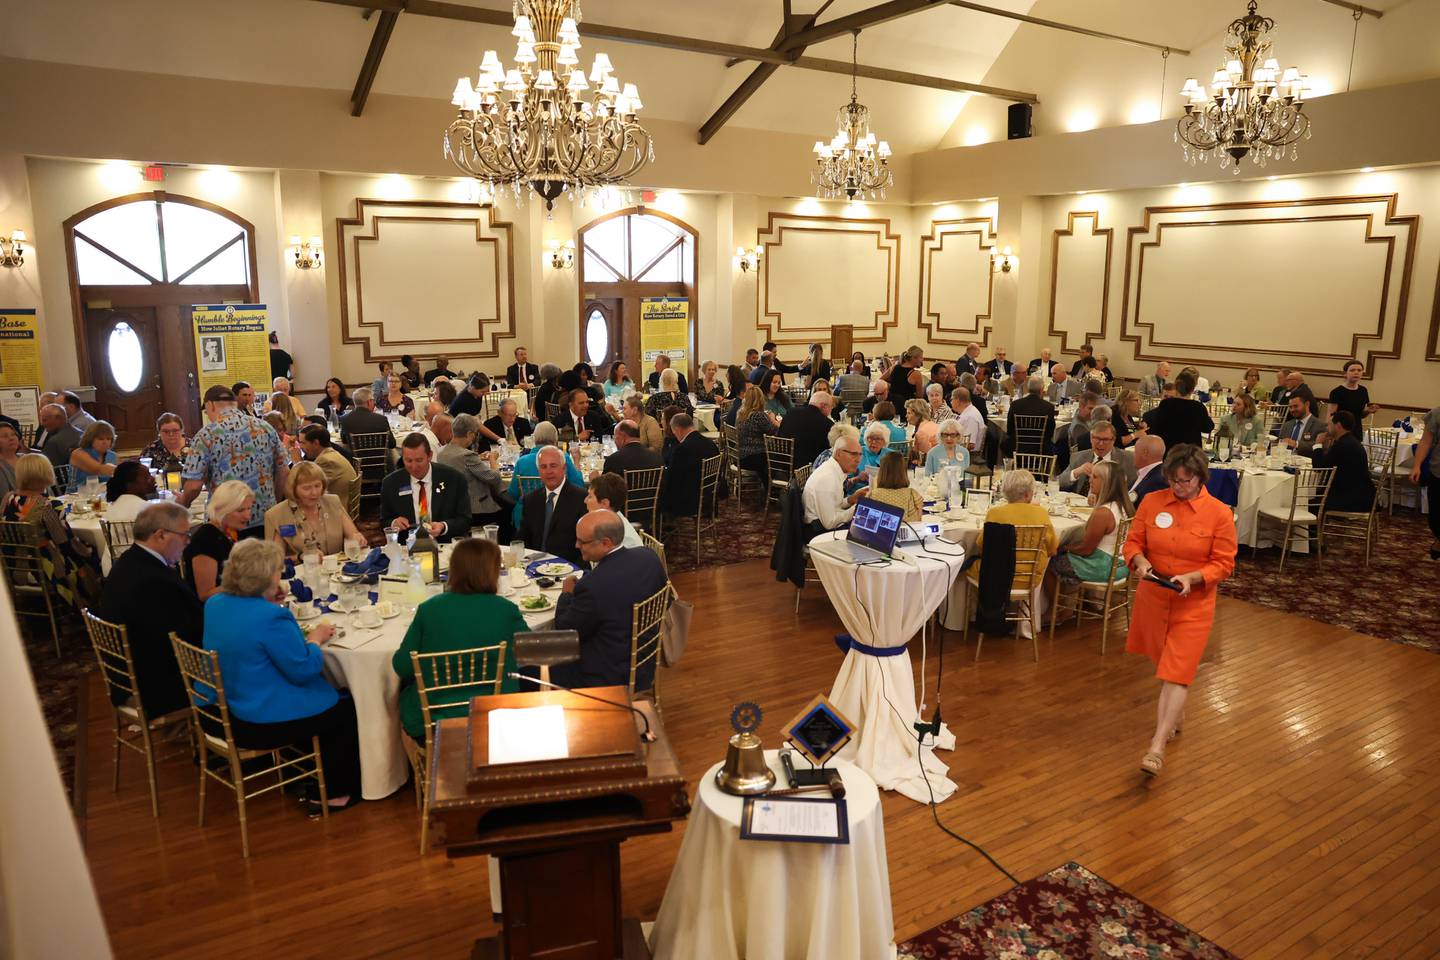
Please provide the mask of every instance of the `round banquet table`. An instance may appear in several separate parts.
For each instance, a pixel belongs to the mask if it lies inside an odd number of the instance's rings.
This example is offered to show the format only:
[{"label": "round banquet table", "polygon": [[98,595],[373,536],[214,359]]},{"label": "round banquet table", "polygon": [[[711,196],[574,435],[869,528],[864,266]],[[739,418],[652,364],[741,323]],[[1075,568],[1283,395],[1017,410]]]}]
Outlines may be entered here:
[{"label": "round banquet table", "polygon": [[[841,561],[811,549],[809,554],[830,600],[852,640],[829,696],[834,704],[858,729],[840,755],[867,771],[883,789],[894,790],[918,802],[943,801],[957,788],[948,777],[948,767],[935,756],[931,745],[919,748],[930,785],[916,760],[917,745],[913,724],[918,717],[913,669],[905,646],[923,627],[948,596],[966,555],[962,547],[931,542],[923,552],[914,544],[896,549],[897,559],[883,564],[859,564]],[[847,537],[843,530],[818,535],[810,545]],[[942,730],[939,746],[953,749],[954,737]]]},{"label": "round banquet table", "polygon": [[[401,681],[392,668],[392,657],[403,641],[414,615],[401,612],[376,628],[358,627],[349,612],[332,612],[328,619],[346,631],[324,647],[326,677],[337,687],[349,688],[356,710],[363,797],[368,800],[385,798],[403,786],[408,778],[408,763],[403,740],[405,734],[400,724],[398,699]],[[522,615],[531,630],[546,630],[554,623],[554,608]],[[513,598],[540,593],[534,582],[516,592],[506,592],[508,574],[502,574],[502,595]],[[525,562],[540,558],[540,553],[529,552]],[[449,550],[442,551],[442,569],[446,564]],[[430,585],[432,595],[439,592],[440,584]],[[558,590],[550,590],[552,600],[558,595]]]},{"label": "round banquet table", "polygon": [[[102,576],[108,576],[112,562],[101,524],[101,519],[106,515],[90,512],[79,514],[72,511],[66,519],[73,534],[82,539],[96,552],[100,562]],[[190,520],[192,529],[206,522],[205,517],[205,503],[198,499],[190,508]],[[83,499],[77,494],[68,494],[61,498],[66,503],[73,505]]]},{"label": "round banquet table", "polygon": [[698,404],[694,406],[695,414],[694,419],[696,427],[702,434],[717,432],[716,421],[718,406],[713,404]]},{"label": "round banquet table", "polygon": [[[848,845],[739,839],[743,798],[722,792],[713,781],[719,762],[702,775],[681,847],[649,940],[655,960],[882,960],[896,956],[882,812],[876,784],[862,769],[842,759],[829,764],[840,772],[845,786],[850,840]],[[776,750],[764,753],[781,786],[786,783]]]},{"label": "round banquet table", "polygon": [[[1264,539],[1258,532],[1258,517],[1260,509],[1274,509],[1288,511],[1294,489],[1295,475],[1280,469],[1256,468],[1233,461],[1229,466],[1211,465],[1212,473],[1229,468],[1239,473],[1239,487],[1237,501],[1234,507],[1238,543],[1255,548],[1280,545],[1268,538],[1281,534],[1282,528],[1274,523],[1267,526]],[[1308,552],[1308,544],[1298,542],[1292,545],[1292,550]],[[1301,465],[1310,464],[1307,457]]]}]

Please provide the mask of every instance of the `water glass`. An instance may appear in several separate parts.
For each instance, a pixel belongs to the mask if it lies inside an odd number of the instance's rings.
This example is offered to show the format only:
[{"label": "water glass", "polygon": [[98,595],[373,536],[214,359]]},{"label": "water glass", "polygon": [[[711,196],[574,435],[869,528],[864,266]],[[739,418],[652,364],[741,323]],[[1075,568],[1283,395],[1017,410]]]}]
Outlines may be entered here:
[{"label": "water glass", "polygon": [[498,538],[499,526],[496,524],[486,524],[483,528],[483,535],[486,540],[498,546]]},{"label": "water glass", "polygon": [[365,553],[364,545],[361,541],[354,539],[346,539],[344,546],[344,551],[347,559],[353,562],[357,562],[362,559]]},{"label": "water glass", "polygon": [[512,567],[519,567],[523,562],[526,548],[524,542],[520,540],[516,540],[509,543],[509,565]]}]

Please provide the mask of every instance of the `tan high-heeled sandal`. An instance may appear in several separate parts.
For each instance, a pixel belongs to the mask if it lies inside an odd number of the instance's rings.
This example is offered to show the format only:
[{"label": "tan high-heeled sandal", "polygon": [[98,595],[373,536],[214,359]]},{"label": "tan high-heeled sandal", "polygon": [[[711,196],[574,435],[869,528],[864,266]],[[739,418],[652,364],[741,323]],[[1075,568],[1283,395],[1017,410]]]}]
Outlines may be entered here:
[{"label": "tan high-heeled sandal", "polygon": [[1142,759],[1140,763],[1140,770],[1148,776],[1153,777],[1157,776],[1163,768],[1163,755],[1152,752],[1147,752]]}]

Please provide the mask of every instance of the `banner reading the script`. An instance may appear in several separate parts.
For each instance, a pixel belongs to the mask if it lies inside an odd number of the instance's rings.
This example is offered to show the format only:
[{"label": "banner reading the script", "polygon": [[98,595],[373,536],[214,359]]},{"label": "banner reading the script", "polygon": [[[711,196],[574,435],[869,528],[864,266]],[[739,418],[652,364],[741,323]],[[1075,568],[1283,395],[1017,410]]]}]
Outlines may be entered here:
[{"label": "banner reading the script", "polygon": [[670,356],[672,366],[682,371],[688,366],[689,304],[687,297],[655,297],[640,299],[640,334],[642,361],[648,367],[661,352]]},{"label": "banner reading the script", "polygon": [[0,308],[0,386],[42,386],[38,328],[36,309],[14,309]]},{"label": "banner reading the script", "polygon": [[271,385],[266,305],[217,304],[192,306],[192,318],[197,356],[199,392],[202,397],[209,387],[216,384],[231,385],[239,381],[249,382],[259,393],[267,393]]}]

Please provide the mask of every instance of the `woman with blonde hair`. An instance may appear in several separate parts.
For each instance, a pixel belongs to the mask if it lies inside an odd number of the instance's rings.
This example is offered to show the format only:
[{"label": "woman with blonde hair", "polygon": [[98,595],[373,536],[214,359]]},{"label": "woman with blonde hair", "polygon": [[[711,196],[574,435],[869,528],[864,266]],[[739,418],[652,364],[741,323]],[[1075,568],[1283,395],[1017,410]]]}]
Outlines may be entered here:
[{"label": "woman with blonde hair", "polygon": [[228,480],[216,487],[207,501],[207,522],[194,530],[182,558],[182,567],[202,603],[219,590],[224,566],[241,532],[250,525],[256,492],[242,480]]},{"label": "woman with blonde hair", "polygon": [[823,345],[817,342],[810,345],[806,361],[800,365],[798,372],[808,387],[813,389],[815,381],[822,379],[829,381],[831,377],[831,365],[828,360],[824,359],[824,350]]},{"label": "woman with blonde hair", "polygon": [[326,492],[326,478],[318,465],[305,460],[290,471],[286,498],[266,511],[264,517],[264,538],[279,543],[289,557],[295,558],[312,551],[322,554],[339,554],[347,540],[364,541],[339,498]]},{"label": "woman with blonde hair", "polygon": [[727,384],[720,381],[718,373],[718,365],[713,359],[702,363],[700,383],[696,384],[694,392],[696,401],[701,404],[713,404],[722,407],[726,402]]},{"label": "woman with blonde hair", "polygon": [[15,488],[5,495],[0,511],[0,520],[27,523],[37,528],[43,566],[65,601],[82,607],[99,602],[100,590],[98,557],[88,543],[74,536],[67,522],[50,503],[49,490],[55,483],[54,468],[46,457],[40,454],[23,454],[15,462]]},{"label": "woman with blonde hair", "polygon": [[1123,448],[1130,447],[1148,431],[1148,425],[1140,414],[1141,395],[1134,390],[1126,388],[1120,392],[1112,410],[1111,422],[1115,428],[1117,447]]},{"label": "woman with blonde hair", "polygon": [[867,498],[904,509],[904,521],[917,522],[923,518],[923,500],[920,495],[910,484],[905,459],[898,453],[888,452],[881,458],[877,476],[868,493]]},{"label": "woman with blonde hair", "polygon": [[[1116,536],[1120,522],[1134,515],[1134,507],[1129,495],[1123,471],[1111,461],[1095,462],[1091,470],[1088,500],[1093,509],[1087,521],[1081,540],[1058,553],[1049,567],[1063,584],[1075,585],[1081,582],[1106,583],[1109,579],[1111,561],[1116,551]],[[1116,571],[1117,578],[1128,577],[1128,569],[1122,559]]]},{"label": "woman with blonde hair", "polygon": [[117,459],[113,447],[117,434],[109,421],[97,420],[88,425],[82,436],[78,447],[71,451],[69,461],[72,468],[72,478],[68,489],[71,493],[78,489],[91,477],[108,477],[113,476]]},{"label": "woman with blonde hair", "polygon": [[906,419],[914,429],[911,447],[913,457],[923,459],[938,442],[939,428],[927,400],[915,398],[905,402]]},{"label": "woman with blonde hair", "polygon": [[1223,418],[1216,435],[1228,435],[1235,445],[1250,447],[1261,441],[1266,435],[1263,419],[1259,417],[1256,401],[1253,395],[1244,391],[1236,395],[1233,400],[1230,413]]}]

